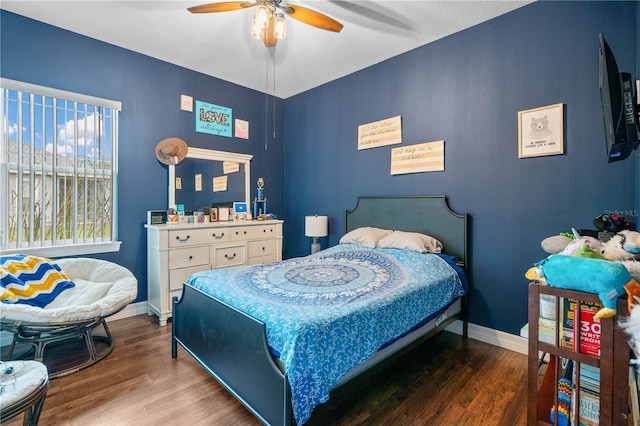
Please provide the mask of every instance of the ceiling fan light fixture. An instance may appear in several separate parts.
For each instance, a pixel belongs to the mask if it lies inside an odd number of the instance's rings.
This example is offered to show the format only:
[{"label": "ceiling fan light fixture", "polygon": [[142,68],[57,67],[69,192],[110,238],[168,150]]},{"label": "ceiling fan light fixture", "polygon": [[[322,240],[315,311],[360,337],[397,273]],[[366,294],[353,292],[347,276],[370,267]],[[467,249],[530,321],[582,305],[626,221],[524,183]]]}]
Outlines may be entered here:
[{"label": "ceiling fan light fixture", "polygon": [[251,23],[251,37],[254,39],[258,40],[262,40],[264,37],[264,28],[260,22],[258,22],[256,18],[254,18]]},{"label": "ceiling fan light fixture", "polygon": [[305,7],[290,4],[282,5],[283,0],[227,0],[221,2],[205,4],[187,8],[192,13],[217,13],[252,8],[256,7],[254,18],[251,23],[251,34],[252,38],[263,41],[266,48],[276,47],[277,40],[286,38],[286,28],[285,15],[305,24],[327,31],[340,32],[343,27],[341,23],[326,15]]},{"label": "ceiling fan light fixture", "polygon": [[263,5],[259,5],[256,10],[255,20],[265,29],[268,25],[269,20],[271,17],[271,13],[267,6]]},{"label": "ceiling fan light fixture", "polygon": [[285,16],[281,13],[279,12],[275,14],[274,29],[274,37],[277,39],[284,39],[286,36],[286,23],[284,17]]}]

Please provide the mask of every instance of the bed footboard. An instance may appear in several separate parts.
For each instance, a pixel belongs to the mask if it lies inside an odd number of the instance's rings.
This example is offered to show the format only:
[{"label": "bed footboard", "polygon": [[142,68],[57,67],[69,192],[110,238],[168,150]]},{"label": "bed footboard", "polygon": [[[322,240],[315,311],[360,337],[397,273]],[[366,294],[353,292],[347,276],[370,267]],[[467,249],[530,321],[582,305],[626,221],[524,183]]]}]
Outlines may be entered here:
[{"label": "bed footboard", "polygon": [[177,358],[177,344],[179,344],[190,354],[221,384],[263,422],[270,425],[292,425],[292,416],[290,388],[286,378],[277,367],[272,358],[267,345],[264,323],[255,319],[185,283],[181,297],[173,299],[172,336],[172,357]]}]

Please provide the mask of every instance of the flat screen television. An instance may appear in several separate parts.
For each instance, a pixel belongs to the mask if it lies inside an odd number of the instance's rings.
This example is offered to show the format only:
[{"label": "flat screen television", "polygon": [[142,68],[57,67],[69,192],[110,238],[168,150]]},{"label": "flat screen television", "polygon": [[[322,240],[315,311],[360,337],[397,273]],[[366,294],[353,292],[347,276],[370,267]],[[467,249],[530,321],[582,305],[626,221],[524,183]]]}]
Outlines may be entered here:
[{"label": "flat screen television", "polygon": [[615,58],[603,35],[600,33],[599,66],[599,82],[603,114],[608,162],[618,161],[627,158],[640,144],[638,133],[638,120],[636,100],[633,81],[631,74],[626,72],[619,72]]}]

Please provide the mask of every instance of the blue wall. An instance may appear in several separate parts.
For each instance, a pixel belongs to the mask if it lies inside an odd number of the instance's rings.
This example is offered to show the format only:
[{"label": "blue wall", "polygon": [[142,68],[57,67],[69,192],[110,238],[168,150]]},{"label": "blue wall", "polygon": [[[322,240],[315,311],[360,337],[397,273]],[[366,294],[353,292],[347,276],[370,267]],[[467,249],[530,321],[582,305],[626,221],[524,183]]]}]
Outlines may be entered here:
[{"label": "blue wall", "polygon": [[[535,261],[545,256],[539,244],[542,239],[573,227],[590,227],[593,217],[606,210],[629,211],[640,205],[637,162],[632,159],[612,164],[606,163],[598,86],[598,32],[604,32],[622,69],[636,72],[640,65],[637,53],[640,38],[638,2],[539,2],[286,100],[277,100],[276,110],[284,109],[284,120],[277,116],[277,138],[264,150],[265,121],[264,94],[3,11],[0,12],[2,77],[123,101],[120,128],[120,226],[121,252],[99,256],[128,266],[140,281],[140,300],[146,300],[146,238],[143,226],[146,210],[166,208],[167,169],[154,158],[154,147],[159,140],[172,136],[182,137],[192,146],[253,154],[252,180],[264,175],[271,210],[285,218],[285,258],[309,253],[310,242],[303,233],[303,216],[316,213],[330,215],[330,234],[322,246],[336,244],[343,231],[343,211],[354,207],[358,195],[399,195],[448,194],[453,209],[472,214],[472,272],[471,321],[477,324],[516,334],[526,320],[527,284],[522,274]],[[401,114],[404,145],[445,139],[446,171],[391,177],[389,170],[390,147],[357,151],[357,125]],[[565,155],[524,159],[517,159],[517,111],[557,103],[565,103]],[[251,121],[250,141],[194,133],[194,115],[179,110],[179,94],[233,108],[234,117]]]},{"label": "blue wall", "polygon": [[[269,124],[269,136],[274,121],[271,115],[265,120],[265,95],[261,93],[51,26],[2,10],[0,14],[1,34],[1,77],[121,101],[122,107],[119,130],[119,239],[123,242],[119,252],[96,256],[127,266],[139,280],[138,302],[147,299],[146,276],[146,233],[143,226],[146,219],[146,210],[167,209],[168,169],[155,158],[155,145],[166,137],[181,137],[192,147],[203,148],[252,154],[252,182],[262,175],[266,181],[265,190],[272,212],[282,213],[283,159],[283,143],[278,140],[269,142],[268,151],[264,149],[265,123]],[[179,110],[181,93],[199,100],[232,108],[233,117],[250,121],[250,139],[246,140],[196,133],[194,114]],[[282,100],[278,99],[276,105],[278,139],[282,134]],[[252,197],[256,195],[253,183]]]},{"label": "blue wall", "polygon": [[[454,210],[472,215],[472,265],[473,288],[470,299],[472,323],[516,334],[527,319],[527,282],[522,274],[536,261],[546,256],[540,247],[541,239],[574,228],[591,228],[593,218],[604,211],[634,211],[636,204],[637,176],[634,158],[607,165],[598,82],[598,33],[603,32],[615,53],[620,69],[634,72],[637,61],[637,2],[538,2],[291,98],[285,101],[285,200],[286,232],[285,253],[287,257],[309,253],[309,240],[303,237],[304,215],[323,214],[330,216],[330,234],[322,246],[336,244],[344,229],[344,210],[354,208],[358,195],[398,195],[447,194]],[[445,172],[390,176],[390,147],[357,151],[357,126],[397,115],[402,115],[403,146],[445,139]],[[558,103],[565,103],[565,155],[519,159],[517,147],[517,111]]]}]

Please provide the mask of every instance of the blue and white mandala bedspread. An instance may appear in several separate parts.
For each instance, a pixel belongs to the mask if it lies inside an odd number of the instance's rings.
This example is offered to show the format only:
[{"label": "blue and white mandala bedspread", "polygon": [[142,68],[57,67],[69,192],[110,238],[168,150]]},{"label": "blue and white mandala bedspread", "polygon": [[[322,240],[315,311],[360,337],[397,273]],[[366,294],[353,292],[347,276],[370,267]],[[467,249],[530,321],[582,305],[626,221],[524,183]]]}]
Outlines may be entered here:
[{"label": "blue and white mandala bedspread", "polygon": [[315,406],[328,400],[330,390],[349,370],[365,361],[385,344],[399,337],[464,294],[465,287],[454,269],[439,256],[396,249],[374,249],[348,244],[340,244],[312,256],[291,259],[276,263],[195,273],[188,281],[192,285],[265,323],[268,345],[279,354],[292,389],[292,404],[296,421],[300,425],[306,422]]}]

